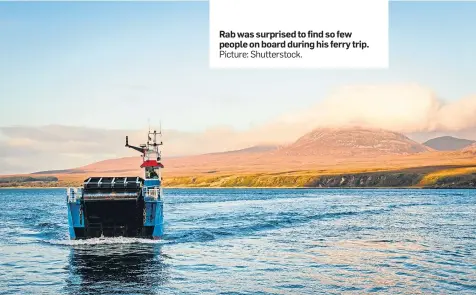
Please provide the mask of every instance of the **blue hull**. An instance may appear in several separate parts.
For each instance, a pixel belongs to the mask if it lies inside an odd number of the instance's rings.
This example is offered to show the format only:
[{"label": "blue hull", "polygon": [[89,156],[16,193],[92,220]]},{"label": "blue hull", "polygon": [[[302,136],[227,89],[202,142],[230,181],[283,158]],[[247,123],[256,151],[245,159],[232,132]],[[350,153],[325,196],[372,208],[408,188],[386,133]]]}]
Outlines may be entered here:
[{"label": "blue hull", "polygon": [[131,218],[127,220],[122,219],[118,222],[111,225],[88,222],[88,216],[85,216],[85,212],[91,204],[79,202],[73,203],[68,203],[68,214],[69,234],[71,239],[81,239],[99,237],[133,237],[142,238],[159,239],[164,235],[163,216],[163,202],[159,201],[150,201],[145,203],[145,219],[143,224],[138,225],[135,221],[144,215],[137,211],[137,218]]},{"label": "blue hull", "polygon": [[67,192],[67,202],[69,233],[71,239],[82,239],[102,237],[131,237],[155,239],[159,239],[164,235],[162,190],[156,187],[150,188],[146,187],[142,187],[142,182],[138,182],[137,187],[130,188],[130,186],[119,188],[113,186],[108,186],[100,188],[85,185],[83,188],[75,189],[70,188]]}]

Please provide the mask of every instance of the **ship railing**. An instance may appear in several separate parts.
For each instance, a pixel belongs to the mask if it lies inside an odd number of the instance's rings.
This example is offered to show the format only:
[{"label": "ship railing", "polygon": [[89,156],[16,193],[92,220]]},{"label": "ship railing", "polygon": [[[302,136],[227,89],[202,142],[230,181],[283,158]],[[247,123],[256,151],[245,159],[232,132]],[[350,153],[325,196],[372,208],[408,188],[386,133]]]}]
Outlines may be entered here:
[{"label": "ship railing", "polygon": [[153,188],[146,188],[145,191],[145,195],[149,198],[155,200],[162,200],[163,192],[162,187],[155,187]]},{"label": "ship railing", "polygon": [[82,188],[74,187],[71,187],[67,188],[67,198],[68,202],[73,203],[80,199],[81,199],[83,193]]}]

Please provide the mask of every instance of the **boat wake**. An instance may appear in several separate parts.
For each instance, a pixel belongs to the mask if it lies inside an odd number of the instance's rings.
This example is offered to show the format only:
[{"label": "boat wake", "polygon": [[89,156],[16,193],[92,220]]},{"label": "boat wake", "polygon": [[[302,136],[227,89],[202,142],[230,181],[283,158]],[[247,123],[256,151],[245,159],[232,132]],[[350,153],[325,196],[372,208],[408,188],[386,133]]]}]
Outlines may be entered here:
[{"label": "boat wake", "polygon": [[57,245],[71,246],[80,245],[94,245],[117,244],[162,244],[165,242],[162,240],[156,240],[136,238],[122,237],[105,237],[103,238],[93,238],[81,240],[47,240],[46,242],[50,244]]}]

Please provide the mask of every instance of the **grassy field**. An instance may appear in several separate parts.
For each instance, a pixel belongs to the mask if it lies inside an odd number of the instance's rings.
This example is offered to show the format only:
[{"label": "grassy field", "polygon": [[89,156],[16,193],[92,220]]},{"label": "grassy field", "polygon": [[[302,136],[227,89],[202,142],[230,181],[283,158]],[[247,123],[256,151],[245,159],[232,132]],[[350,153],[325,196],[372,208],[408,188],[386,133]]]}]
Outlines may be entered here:
[{"label": "grassy field", "polygon": [[289,172],[248,174],[236,175],[205,176],[189,177],[173,177],[164,179],[165,185],[171,187],[414,187],[476,187],[476,167],[429,166],[396,170],[354,171],[297,171]]},{"label": "grassy field", "polygon": [[419,184],[420,186],[441,187],[449,186],[450,187],[457,184],[464,187],[476,187],[476,167],[459,167],[461,168],[444,169],[440,170],[430,173],[426,174],[422,179]]}]

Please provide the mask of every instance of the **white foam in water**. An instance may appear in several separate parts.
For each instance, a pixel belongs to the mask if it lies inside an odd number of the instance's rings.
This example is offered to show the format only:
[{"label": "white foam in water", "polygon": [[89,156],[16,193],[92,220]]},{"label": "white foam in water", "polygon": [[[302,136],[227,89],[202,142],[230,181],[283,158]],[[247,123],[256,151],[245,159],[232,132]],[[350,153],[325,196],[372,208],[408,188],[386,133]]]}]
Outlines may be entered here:
[{"label": "white foam in water", "polygon": [[156,244],[163,243],[163,240],[156,240],[136,238],[118,237],[110,237],[106,238],[94,238],[78,240],[51,240],[46,242],[57,245],[87,245],[108,244],[132,244],[136,243],[143,244]]}]

